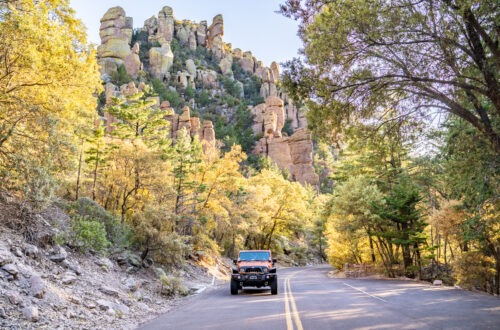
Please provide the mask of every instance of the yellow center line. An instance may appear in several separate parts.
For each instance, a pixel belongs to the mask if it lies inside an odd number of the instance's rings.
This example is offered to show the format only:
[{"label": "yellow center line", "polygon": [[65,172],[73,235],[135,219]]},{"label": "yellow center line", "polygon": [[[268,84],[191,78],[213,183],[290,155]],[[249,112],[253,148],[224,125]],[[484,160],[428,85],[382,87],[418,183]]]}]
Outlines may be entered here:
[{"label": "yellow center line", "polygon": [[294,330],[292,320],[290,313],[290,308],[288,294],[287,282],[290,280],[286,279],[285,278],[284,284],[285,304],[285,314],[286,318],[287,330]]},{"label": "yellow center line", "polygon": [[[294,325],[292,321],[293,320],[297,329],[298,330],[303,330],[303,328],[299,315],[293,294],[291,289],[290,282],[289,278],[287,278],[284,283],[285,291],[285,311],[287,326],[287,330],[294,330]],[[291,308],[291,313],[289,312]]]}]

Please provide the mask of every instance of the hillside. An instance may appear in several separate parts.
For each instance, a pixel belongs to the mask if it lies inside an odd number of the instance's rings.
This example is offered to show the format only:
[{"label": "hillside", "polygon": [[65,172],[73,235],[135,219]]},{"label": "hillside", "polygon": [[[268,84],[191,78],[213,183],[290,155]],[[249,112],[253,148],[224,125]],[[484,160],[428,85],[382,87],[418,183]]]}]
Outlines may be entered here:
[{"label": "hillside", "polygon": [[[137,325],[171,309],[180,303],[182,297],[195,294],[211,287],[214,271],[213,263],[195,256],[185,263],[180,263],[166,272],[162,266],[149,261],[141,260],[140,255],[130,250],[114,248],[107,256],[92,250],[84,254],[74,247],[66,245],[60,247],[56,243],[64,233],[69,234],[70,217],[64,209],[54,205],[41,212],[32,212],[10,195],[4,192],[0,197],[0,329],[54,329],[58,328],[85,329],[134,329]],[[216,284],[226,283],[228,267],[224,264],[220,263]]]},{"label": "hillside", "polygon": [[[154,16],[144,22],[143,27],[133,28],[133,17],[127,17],[122,7],[115,7],[108,10],[101,20],[101,44],[98,48],[98,61],[102,78],[105,83],[104,106],[109,105],[113,97],[132,95],[140,91],[145,84],[151,84],[156,94],[156,106],[168,113],[172,138],[185,126],[192,136],[199,135],[201,139],[213,144],[217,138],[226,150],[234,144],[240,144],[246,153],[270,158],[281,170],[289,171],[291,180],[316,186],[320,183],[313,167],[313,147],[310,133],[306,132],[305,108],[299,108],[280,87],[280,67],[275,61],[267,68],[248,51],[244,51],[224,42],[224,21],[221,15],[215,16],[209,26],[206,20],[198,23],[187,20],[177,20],[171,7],[165,6]],[[114,119],[103,109],[109,131]]]}]

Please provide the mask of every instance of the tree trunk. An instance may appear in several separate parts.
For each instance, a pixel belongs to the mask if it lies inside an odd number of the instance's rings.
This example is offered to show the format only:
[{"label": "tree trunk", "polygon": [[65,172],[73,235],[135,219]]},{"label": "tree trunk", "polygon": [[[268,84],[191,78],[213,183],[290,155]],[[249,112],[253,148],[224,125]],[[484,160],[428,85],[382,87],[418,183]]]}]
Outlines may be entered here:
[{"label": "tree trunk", "polygon": [[96,154],[95,167],[94,167],[92,192],[92,198],[95,202],[96,198],[96,188],[97,176],[99,157],[99,152],[97,149]]},{"label": "tree trunk", "polygon": [[496,265],[495,284],[495,293],[497,296],[500,295],[500,247],[497,247],[496,252]]},{"label": "tree trunk", "polygon": [[81,168],[83,152],[83,141],[82,143],[82,148],[80,151],[78,167],[77,178],[76,187],[75,200],[78,200],[79,198],[80,179],[81,175]]},{"label": "tree trunk", "polygon": [[371,259],[372,263],[375,263],[376,262],[376,258],[374,250],[373,241],[373,239],[370,235],[369,237],[369,242],[371,254]]}]

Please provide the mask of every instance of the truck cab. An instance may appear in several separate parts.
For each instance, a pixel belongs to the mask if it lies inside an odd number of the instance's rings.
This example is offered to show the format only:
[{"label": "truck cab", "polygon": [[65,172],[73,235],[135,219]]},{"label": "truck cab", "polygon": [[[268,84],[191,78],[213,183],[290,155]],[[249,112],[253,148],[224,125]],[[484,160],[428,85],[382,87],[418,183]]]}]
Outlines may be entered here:
[{"label": "truck cab", "polygon": [[259,288],[264,287],[269,287],[272,295],[276,295],[278,292],[278,280],[275,266],[276,260],[272,258],[271,250],[243,250],[239,252],[238,258],[233,260],[234,265],[231,277],[231,283],[230,287],[232,295],[236,295],[241,288],[248,287],[255,287]]}]

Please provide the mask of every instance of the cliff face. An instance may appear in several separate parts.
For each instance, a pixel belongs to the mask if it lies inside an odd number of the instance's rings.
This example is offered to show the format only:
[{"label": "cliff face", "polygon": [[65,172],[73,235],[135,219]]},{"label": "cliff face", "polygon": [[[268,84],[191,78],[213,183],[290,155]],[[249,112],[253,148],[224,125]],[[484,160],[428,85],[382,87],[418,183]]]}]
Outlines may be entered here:
[{"label": "cliff face", "polygon": [[314,172],[313,161],[313,145],[311,135],[305,127],[298,128],[291,137],[283,136],[281,131],[284,126],[285,113],[284,102],[280,98],[271,96],[266,99],[266,104],[261,104],[253,108],[252,111],[255,115],[256,123],[253,127],[255,135],[263,134],[263,136],[258,142],[253,152],[255,154],[268,156],[281,170],[288,170],[291,175],[292,179],[301,183],[316,186],[319,184],[319,176]]},{"label": "cliff face", "polygon": [[[268,68],[249,51],[243,51],[238,48],[232,49],[232,45],[224,42],[224,20],[222,15],[215,16],[209,25],[206,20],[198,23],[187,20],[176,20],[173,8],[165,6],[158,13],[145,21],[143,27],[134,32],[142,37],[132,44],[132,19],[126,16],[125,11],[119,7],[110,8],[101,20],[101,44],[98,49],[99,62],[103,80],[108,82],[106,89],[106,99],[121,94],[126,95],[127,91],[140,90],[142,86],[119,86],[109,85],[110,78],[120,65],[124,65],[127,72],[132,78],[139,80],[146,76],[161,80],[168,89],[181,88],[181,95],[189,88],[199,91],[204,90],[217,102],[216,111],[222,116],[229,116],[231,112],[230,106],[221,103],[227,93],[227,83],[222,79],[229,79],[240,91],[230,94],[241,99],[248,97],[244,83],[248,83],[248,78],[242,79],[242,73],[247,76],[253,76],[259,83],[256,93],[266,102],[249,108],[254,117],[253,131],[256,136],[262,136],[253,149],[253,153],[267,156],[282,169],[289,171],[293,179],[305,184],[318,185],[318,178],[313,169],[312,162],[313,145],[310,134],[306,131],[307,123],[304,115],[305,111],[299,108],[288,95],[279,89],[280,70],[279,63],[273,62]],[[188,107],[181,107],[174,109],[164,102],[158,106],[168,111],[167,119],[171,122],[171,136],[174,140],[179,129],[186,128],[192,136],[198,136],[206,146],[215,146],[215,134],[212,122],[202,121],[196,117],[191,117],[191,110],[198,110],[195,99],[190,99]],[[217,65],[209,66],[198,58],[185,58],[186,51],[177,56],[179,47],[191,52],[189,56],[196,54],[206,54]],[[281,133],[286,124],[293,133],[291,136]],[[112,123],[114,119],[107,115],[107,123]],[[143,52],[144,44],[148,45],[147,52]],[[148,54],[142,59],[141,54]],[[172,49],[177,49],[175,55]]]}]

